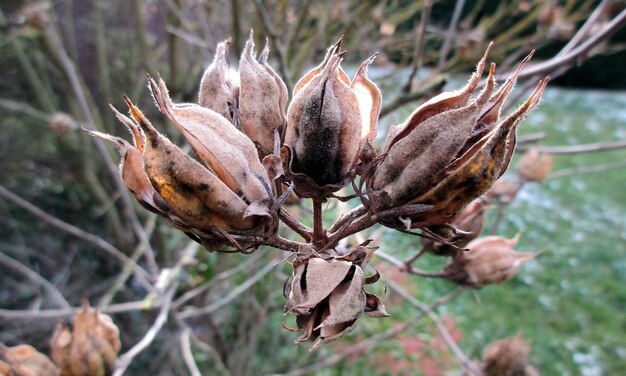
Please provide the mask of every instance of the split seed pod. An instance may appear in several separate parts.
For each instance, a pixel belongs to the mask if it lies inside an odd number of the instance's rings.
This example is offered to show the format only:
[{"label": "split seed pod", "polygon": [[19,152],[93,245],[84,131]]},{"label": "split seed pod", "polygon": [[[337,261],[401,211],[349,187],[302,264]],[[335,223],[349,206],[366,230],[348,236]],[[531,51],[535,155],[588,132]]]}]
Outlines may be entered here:
[{"label": "split seed pod", "polygon": [[269,46],[267,42],[257,61],[254,49],[253,35],[251,31],[250,37],[245,46],[240,60],[239,69],[240,82],[239,107],[238,111],[241,130],[254,142],[258,149],[261,157],[271,154],[274,150],[274,141],[276,136],[282,136],[286,123],[285,109],[288,98],[287,88],[282,80],[268,64]]},{"label": "split seed pod", "polygon": [[359,246],[345,256],[325,260],[317,257],[312,257],[294,263],[295,268],[293,277],[287,282],[285,294],[286,296],[285,313],[295,313],[298,330],[303,333],[296,339],[296,343],[308,341],[316,341],[311,349],[315,349],[323,344],[334,340],[353,330],[357,320],[364,312],[371,317],[388,317],[383,302],[375,295],[367,293],[364,289],[367,280],[362,269],[370,258],[374,248]]},{"label": "split seed pod", "polygon": [[296,192],[302,197],[326,197],[331,193],[341,189],[355,174],[355,169],[364,146],[374,140],[381,102],[381,95],[376,85],[367,78],[367,66],[372,63],[374,56],[363,62],[354,79],[350,82],[340,66],[345,52],[339,52],[340,42],[330,48],[322,64],[309,72],[296,84],[292,101],[288,110],[288,120],[285,141],[290,175],[295,184]]},{"label": "split seed pod", "polygon": [[34,347],[27,345],[20,345],[12,347],[8,347],[0,343],[0,375],[7,376],[38,376],[42,375],[49,376],[57,376],[61,374],[59,368],[45,355],[37,351]]},{"label": "split seed pod", "polygon": [[519,234],[511,240],[498,236],[490,236],[477,239],[471,242],[467,245],[468,251],[461,252],[451,259],[450,263],[445,267],[444,271],[446,278],[461,285],[475,287],[479,287],[495,283],[502,283],[512,278],[519,270],[522,264],[529,260],[533,259],[536,255],[535,253],[521,253],[512,249],[517,245],[520,235]]},{"label": "split seed pod", "polygon": [[72,331],[66,325],[59,323],[54,332],[50,343],[52,360],[61,368],[61,374],[69,376],[95,376],[106,375],[110,373],[121,347],[119,336],[119,330],[108,315],[100,313],[94,308],[89,307],[88,303],[83,303],[83,310],[74,317]]},{"label": "split seed pod", "polygon": [[412,218],[415,222],[434,224],[444,223],[469,203],[484,193],[507,168],[515,146],[515,134],[517,126],[527,113],[537,106],[548,80],[541,81],[526,102],[505,119],[500,120],[500,109],[513,88],[520,70],[532,54],[522,61],[517,70],[495,91],[495,64],[491,64],[487,81],[482,91],[474,99],[470,98],[478,86],[486,61],[488,49],[466,87],[456,92],[442,93],[422,105],[403,123],[391,129],[382,147],[383,160],[377,167],[368,184],[371,206],[375,212],[408,204],[418,204],[432,206],[427,212]]}]

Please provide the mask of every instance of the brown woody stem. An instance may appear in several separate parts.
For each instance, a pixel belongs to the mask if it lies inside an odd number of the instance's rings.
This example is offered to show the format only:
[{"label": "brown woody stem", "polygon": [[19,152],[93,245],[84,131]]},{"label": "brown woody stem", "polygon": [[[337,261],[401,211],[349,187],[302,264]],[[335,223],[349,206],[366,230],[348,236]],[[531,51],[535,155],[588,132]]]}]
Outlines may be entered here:
[{"label": "brown woody stem", "polygon": [[312,236],[313,234],[311,229],[302,224],[290,215],[285,209],[281,208],[279,212],[279,216],[280,220],[284,223],[290,228],[297,233],[308,242],[312,240]]},{"label": "brown woody stem", "polygon": [[326,232],[323,226],[322,215],[322,207],[323,201],[318,198],[313,198],[313,235],[312,242],[315,247],[319,249],[325,246],[327,241]]}]

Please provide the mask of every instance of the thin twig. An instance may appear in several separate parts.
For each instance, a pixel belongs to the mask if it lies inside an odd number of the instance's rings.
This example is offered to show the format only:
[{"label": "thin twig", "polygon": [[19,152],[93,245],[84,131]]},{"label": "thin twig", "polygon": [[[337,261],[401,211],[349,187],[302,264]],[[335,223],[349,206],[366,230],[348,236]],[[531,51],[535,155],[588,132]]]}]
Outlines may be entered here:
[{"label": "thin twig", "polygon": [[294,218],[284,208],[280,208],[279,215],[280,220],[306,240],[307,242],[311,240],[313,232],[311,229],[304,225]]},{"label": "thin twig", "polygon": [[201,373],[197,366],[195,362],[191,348],[190,339],[190,335],[191,331],[187,327],[181,331],[179,338],[180,340],[181,351],[186,364],[189,371],[192,376],[201,376]]},{"label": "thin twig", "polygon": [[406,83],[402,90],[403,94],[407,95],[412,92],[413,80],[417,72],[422,65],[422,59],[426,28],[430,17],[430,13],[432,5],[432,0],[424,0],[421,16],[420,24],[417,31],[416,41],[410,73]]},{"label": "thin twig", "polygon": [[138,280],[148,291],[152,291],[152,286],[148,280],[149,276],[147,272],[133,260],[118,249],[103,239],[59,219],[47,213],[16,195],[0,185],[0,195],[16,204],[47,223],[61,230],[90,243],[109,254],[118,259],[124,264],[129,264],[133,266],[134,273]]},{"label": "thin twig", "polygon": [[7,269],[21,273],[29,279],[45,288],[49,293],[51,298],[59,307],[68,308],[70,307],[70,305],[60,292],[54,285],[37,273],[25,265],[1,252],[0,253],[0,264],[3,264]]},{"label": "thin twig", "polygon": [[457,0],[455,6],[449,26],[443,43],[439,53],[439,58],[437,68],[439,71],[443,68],[447,60],[451,45],[453,40],[456,35],[457,31],[457,26],[465,4],[465,0]]},{"label": "thin twig", "polygon": [[115,370],[112,375],[115,376],[119,376],[123,375],[127,368],[136,356],[146,349],[150,345],[167,321],[169,315],[171,303],[178,284],[174,283],[162,299],[163,303],[158,315],[153,324],[143,338],[123,355],[119,356],[115,363]]},{"label": "thin twig", "polygon": [[[82,311],[84,307],[72,307],[70,308],[42,310],[18,310],[0,309],[0,318],[8,320],[56,319],[73,316],[77,313]],[[115,304],[109,306],[98,310],[108,314],[123,313],[135,311],[143,311],[156,309],[162,307],[162,301],[158,300],[149,302],[143,300],[137,301]]]},{"label": "thin twig", "polygon": [[569,176],[592,173],[595,173],[607,171],[620,168],[626,168],[626,161],[619,161],[617,162],[607,163],[603,164],[599,164],[591,166],[582,166],[555,171],[549,174],[545,180],[552,180],[561,178]]},{"label": "thin twig", "polygon": [[259,280],[269,273],[276,264],[277,263],[273,260],[269,262],[260,270],[243,283],[212,303],[204,307],[185,311],[178,313],[177,317],[181,319],[185,319],[199,316],[209,314],[221,308],[250,288]]},{"label": "thin twig", "polygon": [[[587,54],[595,47],[609,38],[616,32],[626,24],[626,8],[599,31],[595,33],[588,39],[577,47],[562,55],[558,55],[546,61],[529,67],[525,69],[519,74],[518,79],[530,77],[537,75],[541,75],[555,70],[563,66],[568,66],[581,59],[585,59]],[[510,76],[512,71],[497,78],[499,79]]]},{"label": "thin twig", "polygon": [[410,274],[416,275],[429,278],[445,278],[446,274],[442,272],[430,272],[421,270],[416,268],[411,265],[404,262],[378,249],[375,254],[375,255],[380,257],[384,259],[400,269],[402,271],[404,271]]},{"label": "thin twig", "polygon": [[[577,154],[581,153],[605,151],[609,150],[622,149],[626,148],[626,140],[619,141],[615,141],[603,143],[598,143],[584,144],[569,146],[537,146],[533,148],[538,150],[540,153],[557,154]],[[520,148],[520,151],[526,151],[528,148]]]}]

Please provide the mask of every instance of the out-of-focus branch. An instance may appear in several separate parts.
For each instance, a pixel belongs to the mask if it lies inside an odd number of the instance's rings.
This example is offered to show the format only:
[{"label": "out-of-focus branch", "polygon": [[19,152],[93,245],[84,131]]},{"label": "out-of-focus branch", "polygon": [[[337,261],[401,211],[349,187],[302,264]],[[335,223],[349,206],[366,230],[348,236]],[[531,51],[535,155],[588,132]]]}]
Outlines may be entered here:
[{"label": "out-of-focus branch", "polygon": [[4,197],[49,224],[61,230],[86,241],[94,245],[114,257],[120,260],[124,264],[128,263],[133,266],[134,273],[138,280],[149,291],[153,289],[148,279],[148,273],[134,261],[112,245],[101,238],[76,227],[49,214],[19,197],[0,185],[0,196]]},{"label": "out-of-focus branch", "polygon": [[389,262],[398,268],[399,270],[404,271],[410,274],[416,275],[429,278],[441,278],[445,277],[445,273],[439,272],[432,272],[424,271],[414,267],[408,263],[402,261],[380,250],[375,251],[375,255],[380,257]]},{"label": "out-of-focus branch", "polygon": [[21,273],[29,279],[45,288],[49,293],[53,301],[60,307],[66,308],[71,307],[67,301],[62,295],[58,289],[47,280],[37,273],[25,265],[3,253],[0,252],[0,264],[4,265],[7,269]]},{"label": "out-of-focus branch", "polygon": [[413,80],[417,72],[422,65],[422,59],[426,29],[430,17],[430,13],[432,6],[432,0],[424,0],[423,5],[420,23],[419,27],[417,31],[415,47],[410,73],[406,83],[402,90],[402,91],[405,96],[412,92]]},{"label": "out-of-focus branch", "polygon": [[[626,9],[621,12],[600,30],[591,36],[577,47],[564,54],[556,56],[546,61],[526,68],[519,74],[518,79],[527,78],[536,75],[542,75],[553,71],[563,66],[569,66],[577,61],[584,60],[592,49],[612,36],[616,32],[626,24]],[[497,78],[499,79],[509,76],[512,72],[509,72]]]},{"label": "out-of-focus branch", "polygon": [[145,350],[152,342],[161,330],[163,326],[167,321],[169,315],[171,303],[178,284],[174,283],[163,297],[163,302],[158,315],[153,324],[143,338],[123,355],[119,356],[115,363],[115,369],[112,375],[115,376],[120,376],[124,374],[127,368],[131,363],[135,357]]},{"label": "out-of-focus branch", "polygon": [[465,0],[457,0],[455,6],[449,26],[443,43],[439,53],[439,58],[437,66],[438,71],[442,69],[446,63],[452,41],[456,34],[457,30],[457,26],[465,4]]},{"label": "out-of-focus branch", "polygon": [[626,168],[626,161],[619,161],[617,162],[607,163],[603,164],[599,164],[591,166],[583,166],[566,169],[555,171],[546,177],[546,180],[552,180],[561,178],[569,176],[608,171],[621,168]]},{"label": "out-of-focus branch", "polygon": [[[554,154],[575,154],[593,152],[606,151],[611,150],[622,149],[626,148],[626,141],[615,141],[611,142],[599,143],[584,144],[568,146],[538,146],[532,147],[541,153]],[[520,148],[521,152],[527,150],[525,146],[524,148]]]},{"label": "out-of-focus branch", "polygon": [[278,68],[289,93],[291,92],[293,85],[290,78],[291,77],[288,73],[287,62],[284,50],[280,42],[279,37],[275,29],[270,16],[264,5],[262,0],[255,0],[255,4],[266,31],[270,38],[270,42],[278,58]]},{"label": "out-of-focus branch", "polygon": [[450,348],[453,354],[464,367],[467,370],[476,375],[483,375],[482,370],[467,357],[459,347],[445,326],[441,321],[437,314],[432,311],[426,304],[419,301],[405,290],[398,284],[393,281],[388,279],[384,279],[384,282],[394,291],[402,297],[408,302],[427,314],[435,323],[444,340]]},{"label": "out-of-focus branch", "polygon": [[276,261],[273,260],[269,262],[261,269],[243,283],[212,303],[204,307],[187,310],[177,314],[178,319],[186,319],[203,315],[209,314],[221,308],[250,288],[259,280],[271,271],[276,265]]},{"label": "out-of-focus branch", "polygon": [[[72,316],[80,312],[85,308],[81,307],[73,307],[71,308],[40,310],[18,310],[0,309],[0,318],[8,320],[57,319]],[[123,313],[137,311],[144,311],[156,309],[161,307],[163,303],[161,300],[157,300],[149,302],[143,301],[135,301],[110,305],[98,311],[109,314]]]},{"label": "out-of-focus branch", "polygon": [[190,337],[190,329],[186,328],[181,331],[179,338],[181,350],[184,359],[186,364],[189,371],[192,376],[201,376],[201,373],[197,366],[195,362],[191,348]]}]

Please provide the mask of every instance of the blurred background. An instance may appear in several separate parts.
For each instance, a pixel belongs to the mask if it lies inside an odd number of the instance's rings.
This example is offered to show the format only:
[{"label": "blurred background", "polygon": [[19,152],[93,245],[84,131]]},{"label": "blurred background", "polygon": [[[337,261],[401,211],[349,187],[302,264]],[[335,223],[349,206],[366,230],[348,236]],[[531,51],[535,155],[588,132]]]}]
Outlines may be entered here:
[{"label": "blurred background", "polygon": [[[146,87],[146,73],[163,76],[175,101],[197,101],[199,80],[212,59],[216,44],[231,37],[231,61],[234,65],[251,29],[258,49],[270,38],[270,63],[291,89],[304,72],[321,61],[327,47],[343,36],[344,64],[350,75],[367,56],[380,52],[369,73],[384,93],[379,140],[388,126],[402,121],[423,101],[443,90],[461,88],[490,41],[495,41],[488,61],[497,62],[499,74],[511,71],[532,48],[538,50],[509,102],[508,112],[545,74],[553,77],[540,106],[521,124],[520,152],[533,147],[550,155],[554,165],[542,181],[523,184],[513,200],[499,200],[488,212],[484,233],[512,237],[521,231],[518,251],[542,252],[542,256],[527,263],[512,281],[465,293],[436,311],[442,323],[467,358],[478,361],[488,342],[519,334],[532,343],[531,362],[546,375],[619,375],[626,366],[626,194],[626,32],[625,1],[445,0],[330,1],[68,0],[42,1],[2,1],[0,9],[0,342],[11,346],[27,342],[46,354],[55,323],[69,320],[83,297],[111,315],[120,329],[123,353],[143,337],[159,313],[153,285],[169,269],[177,282],[173,306],[182,316],[172,315],[150,346],[133,360],[127,374],[188,374],[184,349],[190,350],[201,374],[354,374],[425,375],[460,374],[463,366],[432,319],[415,319],[416,308],[392,287],[385,296],[390,318],[380,320],[362,319],[353,333],[314,352],[292,343],[296,335],[281,327],[295,324],[282,314],[282,286],[291,271],[286,264],[271,268],[286,255],[266,248],[251,255],[209,253],[191,244],[185,236],[135,203],[120,189],[117,152],[83,132],[82,126],[125,137],[128,131],[114,119],[108,105],[124,109],[122,94],[127,93],[156,125],[181,146],[185,143],[157,111]],[[374,291],[381,294],[387,283],[428,304],[456,288],[451,282],[408,275],[384,258],[373,259],[383,278]],[[376,228],[370,234],[385,253],[402,260],[421,248],[418,238]],[[440,271],[445,260],[427,255],[418,261],[420,269]],[[517,185],[517,155],[504,179]],[[146,272],[145,276],[133,269],[134,261]]]}]

